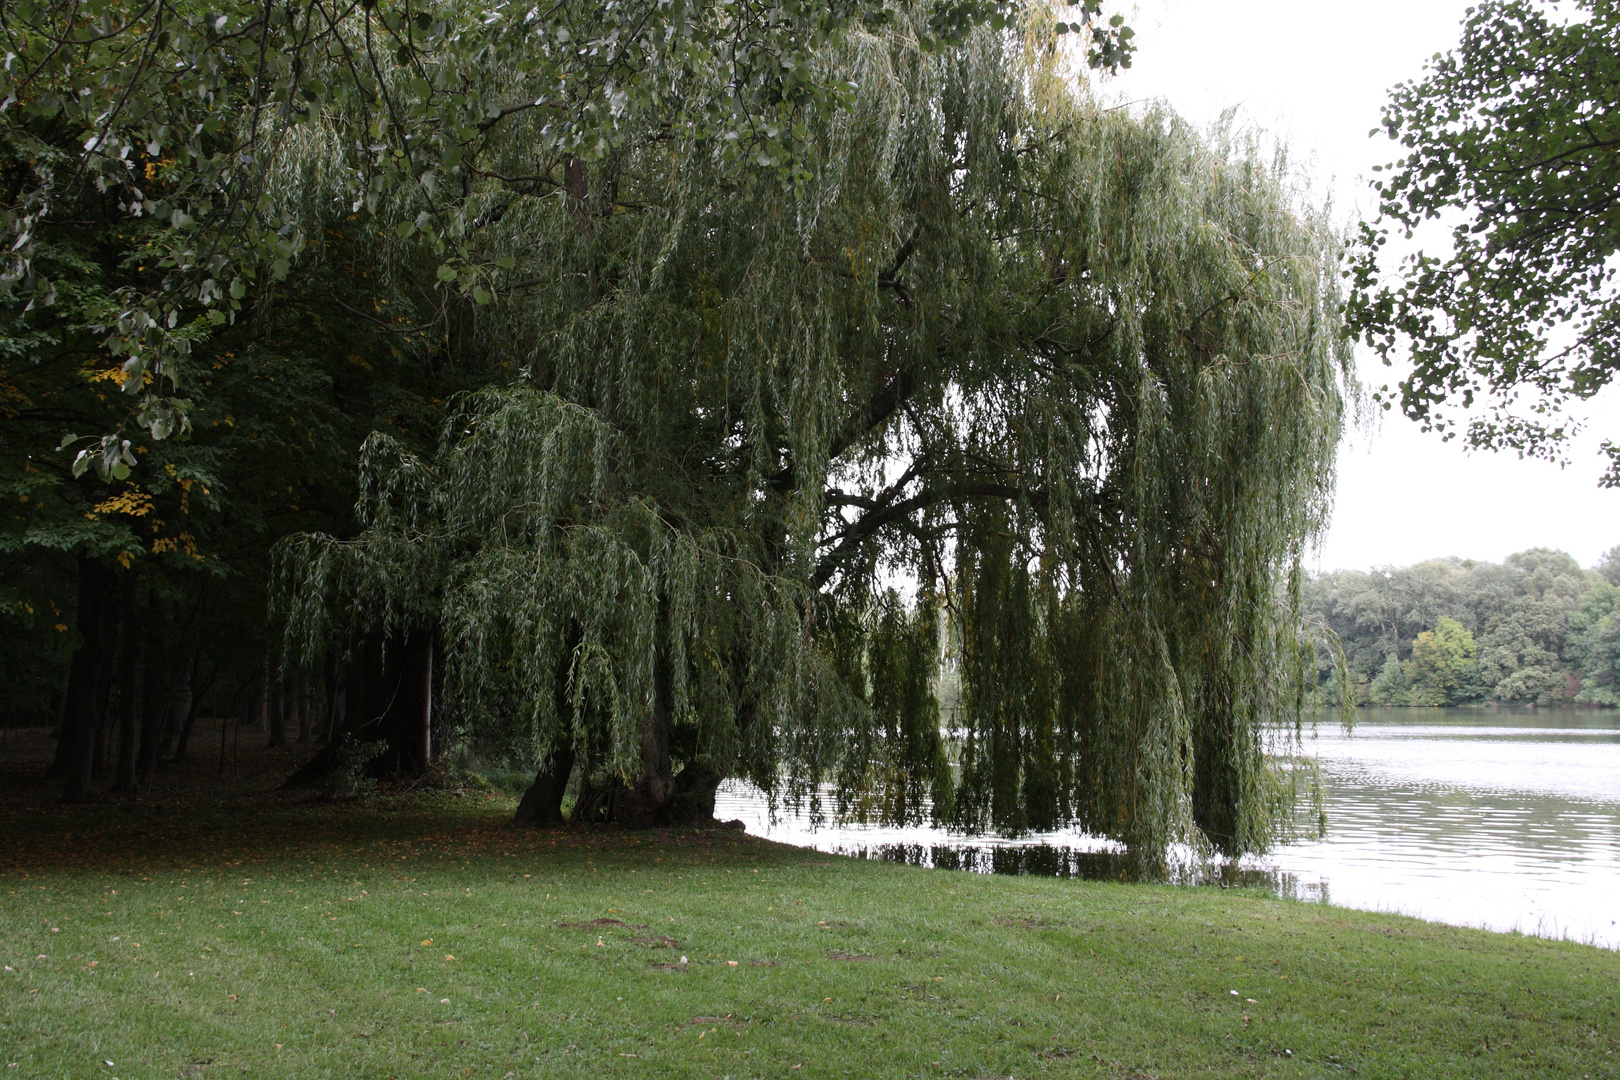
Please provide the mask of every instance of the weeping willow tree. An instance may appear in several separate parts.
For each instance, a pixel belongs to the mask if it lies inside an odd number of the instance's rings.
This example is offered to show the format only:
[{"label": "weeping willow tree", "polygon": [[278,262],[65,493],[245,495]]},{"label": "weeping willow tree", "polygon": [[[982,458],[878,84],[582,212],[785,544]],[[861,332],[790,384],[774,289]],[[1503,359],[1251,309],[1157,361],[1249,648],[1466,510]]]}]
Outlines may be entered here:
[{"label": "weeping willow tree", "polygon": [[[1351,369],[1339,323],[1335,235],[1253,142],[1200,135],[1169,113],[1102,109],[1077,85],[1043,8],[1012,29],[980,28],[954,49],[920,48],[904,6],[817,53],[822,75],[860,88],[842,107],[802,116],[803,176],[758,167],[666,121],[677,100],[626,112],[618,140],[587,159],[516,119],[473,160],[455,211],[493,278],[492,302],[472,309],[458,341],[508,367],[511,381],[452,402],[436,449],[421,453],[379,434],[363,448],[357,537],[306,536],[282,548],[278,572],[291,643],[433,634],[442,659],[442,701],[463,731],[518,747],[539,772],[521,816],[553,822],[570,772],[583,778],[575,818],[645,824],[706,816],[721,777],[736,776],[793,799],[835,782],[843,807],[1007,831],[1077,824],[1151,853],[1200,837],[1226,853],[1263,849],[1287,819],[1300,786],[1286,755],[1306,680],[1297,613],[1300,556],[1324,520]],[[960,645],[964,704],[952,764],[935,694],[943,623]],[[420,211],[406,197],[391,212],[403,223]],[[914,601],[886,586],[913,582]]]}]

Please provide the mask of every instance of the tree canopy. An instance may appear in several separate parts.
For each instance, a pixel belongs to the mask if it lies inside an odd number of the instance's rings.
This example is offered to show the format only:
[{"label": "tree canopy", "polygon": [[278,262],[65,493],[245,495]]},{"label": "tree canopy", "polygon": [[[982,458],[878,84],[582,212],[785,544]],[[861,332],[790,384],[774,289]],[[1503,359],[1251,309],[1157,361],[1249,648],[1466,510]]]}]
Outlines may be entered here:
[{"label": "tree canopy", "polygon": [[[1200,837],[1224,851],[1262,850],[1286,824],[1298,781],[1285,754],[1309,678],[1297,620],[1300,552],[1324,522],[1350,367],[1340,327],[1336,237],[1254,145],[1224,133],[1212,143],[1169,114],[1101,109],[1073,84],[1048,8],[933,50],[915,12],[903,8],[814,52],[814,78],[861,87],[845,105],[806,118],[796,182],[668,122],[661,104],[626,106],[614,148],[593,161],[546,149],[543,116],[516,116],[463,163],[466,245],[500,301],[478,309],[465,346],[512,370],[513,380],[457,399],[433,449],[374,436],[362,454],[359,536],[311,535],[282,548],[278,580],[293,645],[339,640],[359,627],[390,641],[434,627],[455,720],[538,768],[537,791],[579,765],[582,813],[635,823],[668,819],[725,775],[745,776],[769,792],[808,797],[825,782],[902,820],[929,813],[969,826],[1015,830],[1077,823],[1151,853]],[[960,730],[941,734],[933,686],[943,619],[960,645],[965,701]],[[429,243],[388,225],[401,246]]]},{"label": "tree canopy", "polygon": [[[412,444],[433,437],[449,395],[507,374],[464,345],[501,267],[480,261],[468,236],[484,223],[467,215],[470,186],[561,187],[569,162],[595,162],[615,148],[624,110],[656,104],[669,126],[793,184],[800,122],[848,99],[848,81],[806,82],[807,49],[885,14],[880,4],[675,3],[551,4],[194,3],[189,0],[26,0],[0,7],[7,61],[0,69],[0,419],[0,467],[10,503],[0,530],[0,620],[13,716],[58,715],[64,748],[88,730],[70,788],[84,798],[106,717],[148,715],[168,746],[200,708],[277,718],[296,696],[308,737],[311,699],[325,700],[317,727],[342,727],[344,673],[328,655],[325,670],[281,672],[263,656],[265,551],[278,537],[301,530],[353,531],[354,451],[367,432],[382,429]],[[936,0],[919,8],[924,46],[947,49],[975,25],[1006,25],[1012,4]],[[1088,0],[1061,10],[1096,65],[1129,63],[1130,30]],[[536,155],[509,176],[476,175],[461,164],[519,116]]]},{"label": "tree canopy", "polygon": [[[1362,242],[1354,258],[1348,324],[1374,347],[1386,363],[1409,358],[1412,371],[1384,401],[1451,438],[1458,424],[1453,410],[1484,406],[1465,426],[1466,439],[1474,446],[1557,458],[1575,426],[1565,413],[1571,403],[1589,399],[1612,381],[1620,367],[1620,293],[1616,289],[1620,226],[1620,6],[1610,0],[1578,0],[1565,12],[1529,0],[1487,0],[1469,11],[1458,49],[1433,59],[1423,79],[1395,87],[1384,110],[1383,129],[1405,152],[1377,183],[1380,217],[1362,226]],[[1391,284],[1382,257],[1393,234],[1410,239],[1422,222],[1450,221],[1450,252],[1407,255]],[[1601,483],[1620,486],[1620,444],[1603,443],[1611,464]]]},{"label": "tree canopy", "polygon": [[[621,142],[625,117],[654,108],[670,131],[718,145],[723,158],[749,160],[793,174],[803,169],[804,118],[847,98],[857,87],[808,61],[815,45],[892,13],[870,0],[806,3],[802,0],[565,2],[550,5],[269,0],[19,0],[0,17],[8,51],[0,72],[0,144],[6,148],[8,180],[0,208],[0,291],[20,290],[27,302],[51,303],[58,279],[48,255],[52,230],[92,190],[124,223],[145,275],[110,290],[92,315],[102,346],[120,362],[131,413],[116,430],[66,440],[81,447],[74,467],[123,477],[136,463],[124,430],[134,424],[159,439],[189,431],[192,402],[183,390],[191,346],[237,316],[258,288],[281,280],[315,235],[276,186],[311,150],[311,130],[341,141],[344,170],[324,194],[358,213],[391,199],[411,201],[415,216],[395,223],[401,238],[421,233],[460,292],[487,303],[493,269],[478,259],[462,197],[484,174],[464,164],[517,116],[536,151],[596,160]],[[1003,27],[1018,9],[1006,0],[933,0],[922,5],[913,30],[926,47],[947,47],[980,23]],[[1102,24],[1098,0],[1071,0],[1073,26],[1097,66],[1129,64],[1131,31],[1119,17]]]}]

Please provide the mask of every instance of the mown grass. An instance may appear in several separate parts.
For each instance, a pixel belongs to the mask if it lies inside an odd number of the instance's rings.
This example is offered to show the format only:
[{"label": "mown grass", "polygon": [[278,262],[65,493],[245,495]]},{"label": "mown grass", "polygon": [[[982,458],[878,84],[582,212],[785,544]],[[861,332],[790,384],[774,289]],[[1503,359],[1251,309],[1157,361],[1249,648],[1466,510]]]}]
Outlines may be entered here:
[{"label": "mown grass", "polygon": [[828,857],[721,830],[594,834],[525,832],[505,824],[508,801],[485,795],[459,800],[435,796],[370,807],[246,806],[215,812],[105,808],[10,817],[0,849],[0,1077],[761,1077],[1620,1076],[1620,953],[1217,890],[979,876]]}]

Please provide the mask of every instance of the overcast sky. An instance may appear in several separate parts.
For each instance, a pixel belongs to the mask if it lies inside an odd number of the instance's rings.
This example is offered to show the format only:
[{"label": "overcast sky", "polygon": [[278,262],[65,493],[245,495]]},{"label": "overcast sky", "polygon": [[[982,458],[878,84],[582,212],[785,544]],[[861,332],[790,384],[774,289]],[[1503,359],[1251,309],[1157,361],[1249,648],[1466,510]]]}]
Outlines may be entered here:
[{"label": "overcast sky", "polygon": [[[1140,45],[1132,70],[1103,84],[1102,93],[1122,100],[1163,99],[1194,123],[1211,124],[1226,107],[1237,106],[1242,119],[1280,137],[1342,219],[1372,209],[1366,183],[1373,165],[1390,160],[1392,144],[1384,137],[1369,138],[1390,85],[1419,76],[1426,58],[1455,46],[1467,3],[1460,0],[1365,0],[1357,4],[1264,0],[1143,0],[1131,18]],[[1596,488],[1601,467],[1595,451],[1604,433],[1620,439],[1620,395],[1613,389],[1581,409],[1590,422],[1587,435],[1573,450],[1567,469],[1506,454],[1468,453],[1392,413],[1370,431],[1355,431],[1340,453],[1337,503],[1332,528],[1316,561],[1318,568],[1365,568],[1449,555],[1494,561],[1533,545],[1562,548],[1588,567],[1620,540],[1620,491]],[[1363,381],[1385,383],[1388,371],[1365,353],[1360,360]]]}]

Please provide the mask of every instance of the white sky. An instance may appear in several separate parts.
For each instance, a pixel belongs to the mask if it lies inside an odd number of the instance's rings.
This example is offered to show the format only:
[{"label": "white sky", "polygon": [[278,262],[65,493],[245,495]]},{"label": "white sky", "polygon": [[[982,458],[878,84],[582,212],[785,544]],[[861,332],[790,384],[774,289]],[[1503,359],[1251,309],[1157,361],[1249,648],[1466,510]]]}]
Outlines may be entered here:
[{"label": "white sky", "polygon": [[[1390,85],[1420,76],[1425,59],[1455,46],[1468,0],[1365,0],[1356,4],[1265,0],[1143,0],[1130,18],[1140,45],[1132,70],[1103,84],[1102,93],[1128,101],[1161,98],[1194,123],[1211,124],[1226,107],[1238,106],[1241,119],[1283,139],[1318,191],[1331,192],[1337,215],[1370,214],[1373,206],[1366,184],[1372,166],[1390,160],[1395,145],[1382,136],[1370,139]],[[1337,511],[1317,564],[1322,569],[1401,565],[1447,554],[1496,561],[1533,545],[1562,548],[1588,567],[1620,540],[1620,491],[1596,488],[1601,467],[1595,450],[1603,434],[1620,438],[1620,395],[1614,387],[1581,409],[1590,424],[1566,468],[1504,454],[1468,453],[1392,413],[1369,431],[1355,431],[1340,453]],[[1376,386],[1388,381],[1386,369],[1365,353],[1361,358],[1362,380]]]}]

